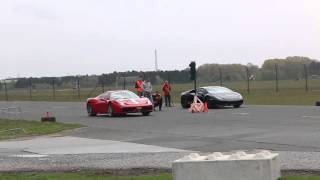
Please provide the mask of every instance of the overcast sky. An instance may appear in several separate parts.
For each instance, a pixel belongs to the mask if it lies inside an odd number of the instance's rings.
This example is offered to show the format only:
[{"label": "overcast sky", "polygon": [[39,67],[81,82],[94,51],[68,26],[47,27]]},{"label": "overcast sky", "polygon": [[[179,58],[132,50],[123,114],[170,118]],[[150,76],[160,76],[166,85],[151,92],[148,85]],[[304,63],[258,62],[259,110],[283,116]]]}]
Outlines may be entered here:
[{"label": "overcast sky", "polygon": [[164,70],[181,69],[186,68],[191,60],[195,60],[198,64],[209,63],[239,63],[246,64],[250,62],[259,65],[267,58],[283,57],[297,55],[320,59],[320,0],[314,0],[181,0],[0,0],[0,78],[23,76],[56,76],[86,74],[98,74],[116,71],[139,70],[154,70],[154,48],[158,51],[159,68]]}]

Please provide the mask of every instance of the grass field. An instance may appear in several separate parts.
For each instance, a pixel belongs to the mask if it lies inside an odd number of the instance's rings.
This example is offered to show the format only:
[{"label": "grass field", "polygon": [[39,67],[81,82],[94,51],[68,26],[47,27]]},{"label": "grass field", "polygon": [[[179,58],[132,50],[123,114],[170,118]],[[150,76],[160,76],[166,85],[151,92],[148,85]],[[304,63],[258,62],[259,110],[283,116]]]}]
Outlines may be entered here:
[{"label": "grass field", "polygon": [[56,133],[61,131],[83,127],[82,125],[74,124],[55,123],[49,122],[38,122],[34,121],[18,120],[10,120],[0,119],[0,140],[7,139],[17,138],[21,137],[32,136],[42,135]]},{"label": "grass field", "polygon": [[278,180],[320,180],[320,176],[286,176],[288,177],[283,177]]},{"label": "grass field", "polygon": [[[107,175],[95,174],[91,172],[81,172],[77,173],[0,173],[0,180],[22,180],[20,179],[27,180],[65,180],[63,179],[70,180],[171,180],[173,179],[171,174],[146,175],[140,176],[111,176]],[[283,177],[278,180],[320,180],[320,176],[290,176],[286,177]]]},{"label": "grass field", "polygon": [[[224,82],[223,85],[239,92],[244,96],[246,104],[271,105],[314,105],[315,101],[320,100],[320,80],[309,80],[308,86],[309,90],[305,91],[305,81],[301,80],[300,81],[288,80],[279,81],[278,92],[275,91],[275,81],[254,81],[250,82],[250,93],[247,92],[247,82],[243,81],[239,82]],[[9,89],[8,92],[9,101],[18,100],[27,101],[31,100],[36,101],[85,101],[89,97],[93,97],[103,92],[100,86],[96,88],[82,88],[80,91],[80,96],[79,98],[77,90],[69,89],[61,89],[57,88],[55,92],[55,98],[53,98],[53,91],[50,89],[43,89],[33,90],[32,94],[32,98],[30,98],[29,89]],[[193,83],[188,84],[172,84],[173,89],[172,94],[173,100],[176,104],[180,102],[180,93],[193,88]],[[197,86],[217,85],[220,83],[201,83]],[[161,91],[161,85],[154,85],[154,91]],[[0,93],[0,100],[5,100],[5,94],[3,90]],[[110,90],[115,89],[115,87],[106,87],[105,90]],[[134,91],[134,86],[129,86],[128,88]]]}]

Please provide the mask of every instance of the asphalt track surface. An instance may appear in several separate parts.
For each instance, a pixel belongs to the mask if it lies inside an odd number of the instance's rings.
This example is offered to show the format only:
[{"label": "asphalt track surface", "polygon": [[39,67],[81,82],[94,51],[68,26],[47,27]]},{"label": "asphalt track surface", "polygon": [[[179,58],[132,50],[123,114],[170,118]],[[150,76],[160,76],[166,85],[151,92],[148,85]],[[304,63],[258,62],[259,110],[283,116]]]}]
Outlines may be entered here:
[{"label": "asphalt track surface", "polygon": [[[128,142],[194,151],[209,152],[220,151],[243,150],[266,149],[278,151],[295,151],[320,152],[320,108],[315,106],[253,106],[245,105],[241,108],[237,109],[230,108],[222,109],[212,109],[207,113],[193,114],[184,109],[179,106],[168,108],[164,107],[162,111],[153,112],[150,116],[130,115],[123,117],[111,117],[107,116],[87,117],[84,103],[72,102],[0,102],[0,108],[7,107],[20,107],[22,111],[20,118],[32,120],[39,120],[47,111],[55,116],[59,122],[74,123],[81,123],[88,127],[68,133],[68,136],[77,137]],[[19,118],[18,115],[1,113],[0,117]]]}]

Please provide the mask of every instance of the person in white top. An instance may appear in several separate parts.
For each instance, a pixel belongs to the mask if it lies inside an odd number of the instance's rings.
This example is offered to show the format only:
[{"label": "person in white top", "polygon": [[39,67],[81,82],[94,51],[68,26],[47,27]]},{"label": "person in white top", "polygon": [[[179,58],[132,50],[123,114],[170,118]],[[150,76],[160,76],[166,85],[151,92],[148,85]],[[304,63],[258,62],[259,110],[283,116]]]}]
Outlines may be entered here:
[{"label": "person in white top", "polygon": [[153,105],[152,90],[152,85],[150,81],[150,79],[149,81],[148,79],[144,81],[142,86],[143,88],[143,96],[149,99],[152,103]]}]

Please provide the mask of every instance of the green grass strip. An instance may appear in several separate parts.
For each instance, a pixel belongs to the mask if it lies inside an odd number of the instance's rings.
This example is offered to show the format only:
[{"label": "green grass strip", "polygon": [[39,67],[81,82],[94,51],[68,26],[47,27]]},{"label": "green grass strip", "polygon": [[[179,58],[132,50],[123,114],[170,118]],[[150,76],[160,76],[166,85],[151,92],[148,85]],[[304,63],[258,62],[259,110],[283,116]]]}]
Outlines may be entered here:
[{"label": "green grass strip", "polygon": [[19,120],[14,120],[0,119],[0,140],[17,138],[30,136],[34,136],[50,134],[60,132],[66,130],[78,128],[83,127],[82,125],[76,124],[71,124],[46,122],[35,121]]},{"label": "green grass strip", "polygon": [[81,173],[0,173],[0,180],[53,180],[172,180],[172,178],[171,174],[148,175],[142,176],[116,176],[102,175],[91,173],[83,173],[79,172]]}]

